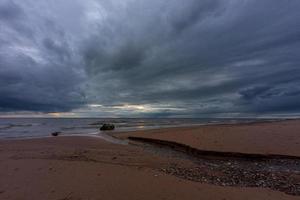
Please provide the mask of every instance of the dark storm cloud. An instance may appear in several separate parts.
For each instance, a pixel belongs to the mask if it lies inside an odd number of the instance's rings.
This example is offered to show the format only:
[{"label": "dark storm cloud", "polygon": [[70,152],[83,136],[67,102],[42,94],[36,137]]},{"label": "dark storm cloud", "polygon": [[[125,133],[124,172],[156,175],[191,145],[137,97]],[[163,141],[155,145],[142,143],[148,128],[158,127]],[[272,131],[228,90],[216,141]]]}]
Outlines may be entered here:
[{"label": "dark storm cloud", "polygon": [[18,19],[19,18],[24,14],[22,9],[16,4],[13,1],[5,0],[1,2],[0,3],[0,18],[1,20],[5,20],[9,21]]},{"label": "dark storm cloud", "polygon": [[[0,107],[4,110],[67,111],[77,108],[82,112],[95,112],[86,108],[88,104],[100,105],[96,111],[117,115],[129,115],[135,112],[148,116],[231,116],[236,115],[240,116],[300,112],[299,97],[300,77],[299,58],[300,44],[300,2],[292,0],[281,1],[267,0],[173,0],[163,1],[117,0],[59,1],[55,2],[26,0],[25,4],[19,1],[6,1],[0,4],[0,25],[5,28],[0,29],[0,70],[1,96]],[[125,105],[146,105],[146,109],[128,107]]]},{"label": "dark storm cloud", "polygon": [[[75,53],[70,46],[69,41],[63,30],[50,19],[47,15],[43,16],[39,14],[39,10],[30,10],[30,0],[22,4],[18,1],[5,1],[0,3],[0,33],[2,41],[0,47],[0,111],[35,111],[52,112],[69,111],[83,104],[83,96],[80,89],[84,76],[77,62]],[[28,3],[29,7],[25,7]]]},{"label": "dark storm cloud", "polygon": [[241,113],[299,112],[300,108],[298,103],[299,69],[300,32],[299,13],[300,3],[296,1],[224,1],[220,0],[204,1],[195,1],[189,0],[184,2],[175,0],[165,2],[157,1],[138,3],[134,1],[119,11],[117,15],[108,13],[106,20],[98,24],[98,35],[90,38],[86,45],[84,53],[87,71],[92,80],[91,85],[90,98],[94,101],[104,104],[109,102],[139,104],[166,103],[185,108],[187,112],[195,114],[208,113]]}]

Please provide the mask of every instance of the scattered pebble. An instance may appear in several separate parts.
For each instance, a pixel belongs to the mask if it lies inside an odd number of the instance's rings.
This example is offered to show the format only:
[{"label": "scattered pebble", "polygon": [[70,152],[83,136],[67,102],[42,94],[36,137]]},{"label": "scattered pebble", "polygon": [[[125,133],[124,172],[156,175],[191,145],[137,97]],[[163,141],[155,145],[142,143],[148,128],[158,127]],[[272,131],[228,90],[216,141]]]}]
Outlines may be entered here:
[{"label": "scattered pebble", "polygon": [[287,194],[300,196],[300,177],[295,176],[295,174],[300,174],[300,170],[299,166],[300,162],[299,160],[264,160],[257,162],[242,160],[236,161],[236,160],[228,162],[221,160],[211,160],[199,159],[197,162],[198,167],[188,168],[171,165],[167,168],[162,168],[161,171],[181,178],[193,181],[223,186],[253,187],[269,188],[273,190],[284,192]]}]

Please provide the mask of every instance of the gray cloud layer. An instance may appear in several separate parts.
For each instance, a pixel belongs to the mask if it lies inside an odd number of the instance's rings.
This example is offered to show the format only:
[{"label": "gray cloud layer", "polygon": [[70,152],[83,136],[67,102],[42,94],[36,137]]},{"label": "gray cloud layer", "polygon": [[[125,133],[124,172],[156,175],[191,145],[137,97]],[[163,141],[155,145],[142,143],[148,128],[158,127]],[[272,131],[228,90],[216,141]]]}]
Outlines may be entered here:
[{"label": "gray cloud layer", "polygon": [[97,112],[105,114],[110,108],[115,115],[122,114],[121,105],[146,105],[150,107],[143,115],[150,116],[217,116],[283,113],[300,113],[300,70],[299,66],[300,36],[300,2],[292,0],[201,0],[174,0],[162,1],[158,0],[148,1],[133,0],[113,1],[106,0],[72,1],[41,1],[37,2],[32,0],[16,1],[2,0],[0,6],[0,111],[21,111],[25,110],[51,112],[78,110],[89,113],[93,112],[85,107],[89,104],[99,104]]},{"label": "gray cloud layer", "polygon": [[6,0],[0,2],[0,33],[1,37],[0,50],[0,110],[5,111],[23,110],[38,111],[67,111],[80,105],[83,103],[81,90],[79,90],[80,84],[83,80],[82,70],[76,54],[73,50],[68,37],[62,28],[47,16],[43,16],[43,11],[33,7],[28,3],[27,7],[18,2]]}]

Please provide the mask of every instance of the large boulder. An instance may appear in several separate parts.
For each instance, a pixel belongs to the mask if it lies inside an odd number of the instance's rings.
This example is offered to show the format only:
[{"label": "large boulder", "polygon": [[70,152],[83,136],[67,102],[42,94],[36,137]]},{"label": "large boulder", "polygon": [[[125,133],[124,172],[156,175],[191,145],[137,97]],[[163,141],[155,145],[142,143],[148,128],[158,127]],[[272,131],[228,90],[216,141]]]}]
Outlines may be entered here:
[{"label": "large boulder", "polygon": [[114,130],[115,128],[116,127],[112,124],[103,124],[101,128],[100,129],[101,131],[105,131]]},{"label": "large boulder", "polygon": [[55,137],[60,135],[62,133],[60,132],[55,132],[51,133],[52,136],[56,136]]}]

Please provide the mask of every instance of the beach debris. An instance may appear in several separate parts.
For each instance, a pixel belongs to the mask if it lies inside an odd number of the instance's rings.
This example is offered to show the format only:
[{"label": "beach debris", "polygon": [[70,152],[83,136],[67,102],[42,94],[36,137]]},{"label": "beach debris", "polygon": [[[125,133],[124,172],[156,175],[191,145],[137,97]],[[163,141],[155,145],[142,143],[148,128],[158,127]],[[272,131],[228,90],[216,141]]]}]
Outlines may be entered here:
[{"label": "beach debris", "polygon": [[115,128],[116,127],[112,124],[103,124],[101,128],[99,129],[102,131],[114,130]]},{"label": "beach debris", "polygon": [[55,137],[60,135],[62,133],[60,132],[54,132],[50,134]]}]

